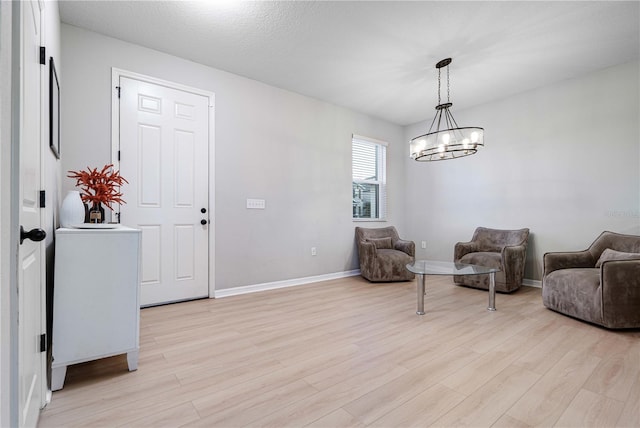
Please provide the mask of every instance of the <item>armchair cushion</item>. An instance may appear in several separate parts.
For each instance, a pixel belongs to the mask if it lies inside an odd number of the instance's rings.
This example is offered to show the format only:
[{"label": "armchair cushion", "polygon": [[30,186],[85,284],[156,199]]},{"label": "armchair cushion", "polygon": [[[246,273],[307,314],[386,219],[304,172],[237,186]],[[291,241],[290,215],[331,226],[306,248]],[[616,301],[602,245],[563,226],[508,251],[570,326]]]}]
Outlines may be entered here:
[{"label": "armchair cushion", "polygon": [[393,249],[392,237],[387,237],[385,238],[372,238],[368,239],[368,241],[373,243],[375,246],[377,250],[384,249]]},{"label": "armchair cushion", "polygon": [[403,281],[415,279],[415,275],[406,269],[406,265],[414,261],[415,251],[415,246],[414,242],[400,239],[395,228],[391,226],[384,228],[366,228],[356,227],[355,232],[360,264],[361,275],[366,279],[373,282],[382,282]]},{"label": "armchair cushion", "polygon": [[640,253],[633,253],[618,251],[611,249],[607,248],[601,253],[600,257],[596,263],[595,267],[598,268],[606,261],[617,260],[635,260],[640,259]]},{"label": "armchair cushion", "polygon": [[498,268],[501,269],[502,262],[501,257],[501,253],[497,252],[475,252],[467,254],[460,259],[460,263],[472,264],[494,268]]}]

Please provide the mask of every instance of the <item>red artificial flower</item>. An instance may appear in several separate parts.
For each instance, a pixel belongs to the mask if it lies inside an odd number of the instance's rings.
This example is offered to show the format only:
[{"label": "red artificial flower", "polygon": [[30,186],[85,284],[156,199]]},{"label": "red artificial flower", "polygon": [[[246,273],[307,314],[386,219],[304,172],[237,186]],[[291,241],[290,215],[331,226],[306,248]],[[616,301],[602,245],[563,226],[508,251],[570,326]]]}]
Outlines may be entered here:
[{"label": "red artificial flower", "polygon": [[76,180],[76,184],[81,190],[81,197],[84,202],[89,202],[93,204],[100,203],[113,210],[112,203],[124,204],[126,203],[122,198],[123,194],[120,191],[120,186],[129,181],[120,176],[119,171],[115,171],[112,164],[108,164],[103,167],[101,171],[87,167],[85,171],[68,171],[68,177]]}]

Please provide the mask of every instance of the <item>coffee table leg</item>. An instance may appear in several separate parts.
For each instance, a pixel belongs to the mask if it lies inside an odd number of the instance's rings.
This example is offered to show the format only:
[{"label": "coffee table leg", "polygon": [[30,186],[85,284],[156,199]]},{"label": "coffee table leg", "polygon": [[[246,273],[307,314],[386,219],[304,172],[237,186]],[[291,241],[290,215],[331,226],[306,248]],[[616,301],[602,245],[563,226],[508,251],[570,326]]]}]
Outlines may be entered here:
[{"label": "coffee table leg", "polygon": [[488,275],[490,276],[489,293],[489,303],[488,310],[491,311],[496,311],[495,302],[495,272],[492,272]]},{"label": "coffee table leg", "polygon": [[425,275],[420,275],[419,273],[418,277],[417,292],[417,310],[416,314],[421,315],[425,315],[424,308],[425,283]]}]

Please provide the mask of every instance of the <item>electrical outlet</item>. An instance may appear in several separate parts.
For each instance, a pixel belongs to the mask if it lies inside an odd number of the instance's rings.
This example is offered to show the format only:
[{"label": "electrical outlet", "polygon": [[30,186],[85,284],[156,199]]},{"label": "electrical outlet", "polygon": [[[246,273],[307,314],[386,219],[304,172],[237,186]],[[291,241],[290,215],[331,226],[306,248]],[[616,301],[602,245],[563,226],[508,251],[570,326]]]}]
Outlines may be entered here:
[{"label": "electrical outlet", "polygon": [[246,208],[249,209],[265,209],[266,205],[266,203],[264,199],[247,199],[246,202]]},{"label": "electrical outlet", "polygon": [[316,256],[317,254],[317,252],[316,247],[311,247],[311,254],[312,256]]},{"label": "electrical outlet", "polygon": [[421,241],[421,247],[422,249],[426,249],[426,241]]}]

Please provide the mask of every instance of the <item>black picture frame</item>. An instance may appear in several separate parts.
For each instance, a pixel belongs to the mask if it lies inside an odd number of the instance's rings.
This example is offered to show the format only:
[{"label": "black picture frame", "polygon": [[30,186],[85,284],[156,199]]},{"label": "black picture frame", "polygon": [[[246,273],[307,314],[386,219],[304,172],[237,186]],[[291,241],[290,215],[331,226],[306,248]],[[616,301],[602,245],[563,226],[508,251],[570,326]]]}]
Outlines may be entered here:
[{"label": "black picture frame", "polygon": [[50,125],[49,129],[50,133],[50,148],[57,159],[60,159],[60,91],[58,78],[53,57],[50,57],[50,70],[49,113]]}]

